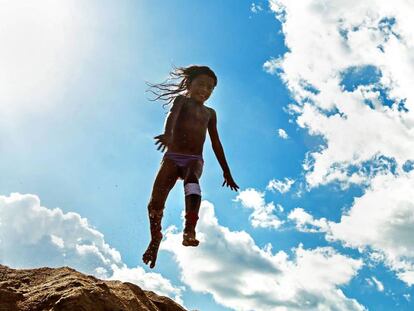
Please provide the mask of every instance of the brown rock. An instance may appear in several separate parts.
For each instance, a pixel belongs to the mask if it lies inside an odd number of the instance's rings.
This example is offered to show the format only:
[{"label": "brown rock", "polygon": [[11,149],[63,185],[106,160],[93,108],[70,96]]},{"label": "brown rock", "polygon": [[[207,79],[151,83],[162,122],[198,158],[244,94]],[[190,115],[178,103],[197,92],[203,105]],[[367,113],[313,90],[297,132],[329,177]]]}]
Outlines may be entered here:
[{"label": "brown rock", "polygon": [[150,291],[145,291],[132,283],[116,281],[105,281],[81,273],[68,267],[58,268],[47,268],[20,270],[12,269],[0,264],[0,311],[126,311],[136,311],[140,310],[151,311],[184,311],[186,310],[168,297],[160,296]]}]

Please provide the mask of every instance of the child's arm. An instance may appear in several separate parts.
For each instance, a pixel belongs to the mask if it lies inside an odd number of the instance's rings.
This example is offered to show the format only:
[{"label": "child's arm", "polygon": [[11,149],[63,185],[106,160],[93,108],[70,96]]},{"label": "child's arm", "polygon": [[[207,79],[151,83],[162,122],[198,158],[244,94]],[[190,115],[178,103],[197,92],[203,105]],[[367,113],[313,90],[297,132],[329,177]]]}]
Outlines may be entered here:
[{"label": "child's arm", "polygon": [[160,152],[164,152],[166,148],[167,148],[172,137],[173,131],[175,124],[183,103],[183,97],[184,96],[180,95],[175,98],[175,99],[169,113],[167,115],[164,127],[164,133],[153,138],[156,140],[155,144],[160,146],[156,149],[162,151]]},{"label": "child's arm", "polygon": [[210,109],[211,115],[208,127],[209,134],[211,141],[213,150],[220,165],[223,170],[223,175],[224,179],[223,186],[225,185],[233,190],[238,191],[239,187],[233,179],[225,157],[224,151],[221,143],[219,137],[217,129],[217,119],[215,111],[212,109]]}]

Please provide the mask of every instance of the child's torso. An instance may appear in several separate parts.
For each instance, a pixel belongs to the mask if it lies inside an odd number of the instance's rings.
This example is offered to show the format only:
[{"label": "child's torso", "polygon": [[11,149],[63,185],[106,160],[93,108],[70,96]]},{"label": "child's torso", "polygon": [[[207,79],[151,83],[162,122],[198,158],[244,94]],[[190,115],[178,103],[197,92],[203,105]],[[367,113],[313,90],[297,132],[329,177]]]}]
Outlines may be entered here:
[{"label": "child's torso", "polygon": [[202,154],[204,144],[211,114],[209,108],[201,104],[186,99],[182,106],[176,121],[173,131],[172,143],[169,147],[169,151],[187,154]]}]

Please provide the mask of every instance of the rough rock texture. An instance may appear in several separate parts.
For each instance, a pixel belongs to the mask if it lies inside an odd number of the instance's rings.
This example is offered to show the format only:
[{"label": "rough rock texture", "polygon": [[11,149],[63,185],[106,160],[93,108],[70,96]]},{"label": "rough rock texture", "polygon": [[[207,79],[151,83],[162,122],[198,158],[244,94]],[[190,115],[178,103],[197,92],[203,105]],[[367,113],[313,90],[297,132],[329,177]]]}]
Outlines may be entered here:
[{"label": "rough rock texture", "polygon": [[70,268],[66,267],[54,269],[48,268],[17,270],[0,265],[0,311],[39,311],[43,310],[70,311],[130,311],[134,310],[175,311],[184,311],[186,310],[169,298],[158,295],[152,292],[143,290],[132,283],[116,281],[104,281],[91,276],[85,275]]}]

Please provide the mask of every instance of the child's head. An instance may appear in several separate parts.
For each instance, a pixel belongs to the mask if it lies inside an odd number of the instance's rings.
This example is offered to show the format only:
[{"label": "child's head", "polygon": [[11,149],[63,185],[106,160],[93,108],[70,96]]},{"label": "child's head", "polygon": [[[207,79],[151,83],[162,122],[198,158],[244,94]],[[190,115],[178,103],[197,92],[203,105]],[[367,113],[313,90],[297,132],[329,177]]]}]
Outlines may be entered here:
[{"label": "child's head", "polygon": [[178,68],[176,69],[180,71],[180,76],[184,77],[182,81],[188,91],[190,88],[191,83],[198,77],[202,75],[204,75],[208,76],[213,79],[214,83],[214,88],[217,84],[217,77],[215,74],[209,67],[205,66],[200,66],[194,65],[186,68]]},{"label": "child's head", "polygon": [[188,79],[187,88],[187,95],[195,101],[203,103],[209,98],[217,83],[217,79],[215,75],[210,68],[206,67],[201,67],[202,69]]},{"label": "child's head", "polygon": [[[190,94],[190,97],[194,95],[196,99],[205,101],[210,95],[212,91],[217,84],[217,77],[213,71],[207,66],[203,66],[191,65],[193,66],[175,68],[170,74],[170,78],[166,82],[158,84],[149,84],[150,90],[156,97],[154,100],[160,99],[165,100],[169,103],[178,95],[184,93]],[[200,88],[205,88],[205,91],[200,92]],[[176,82],[168,82],[172,80],[181,80]]]}]

